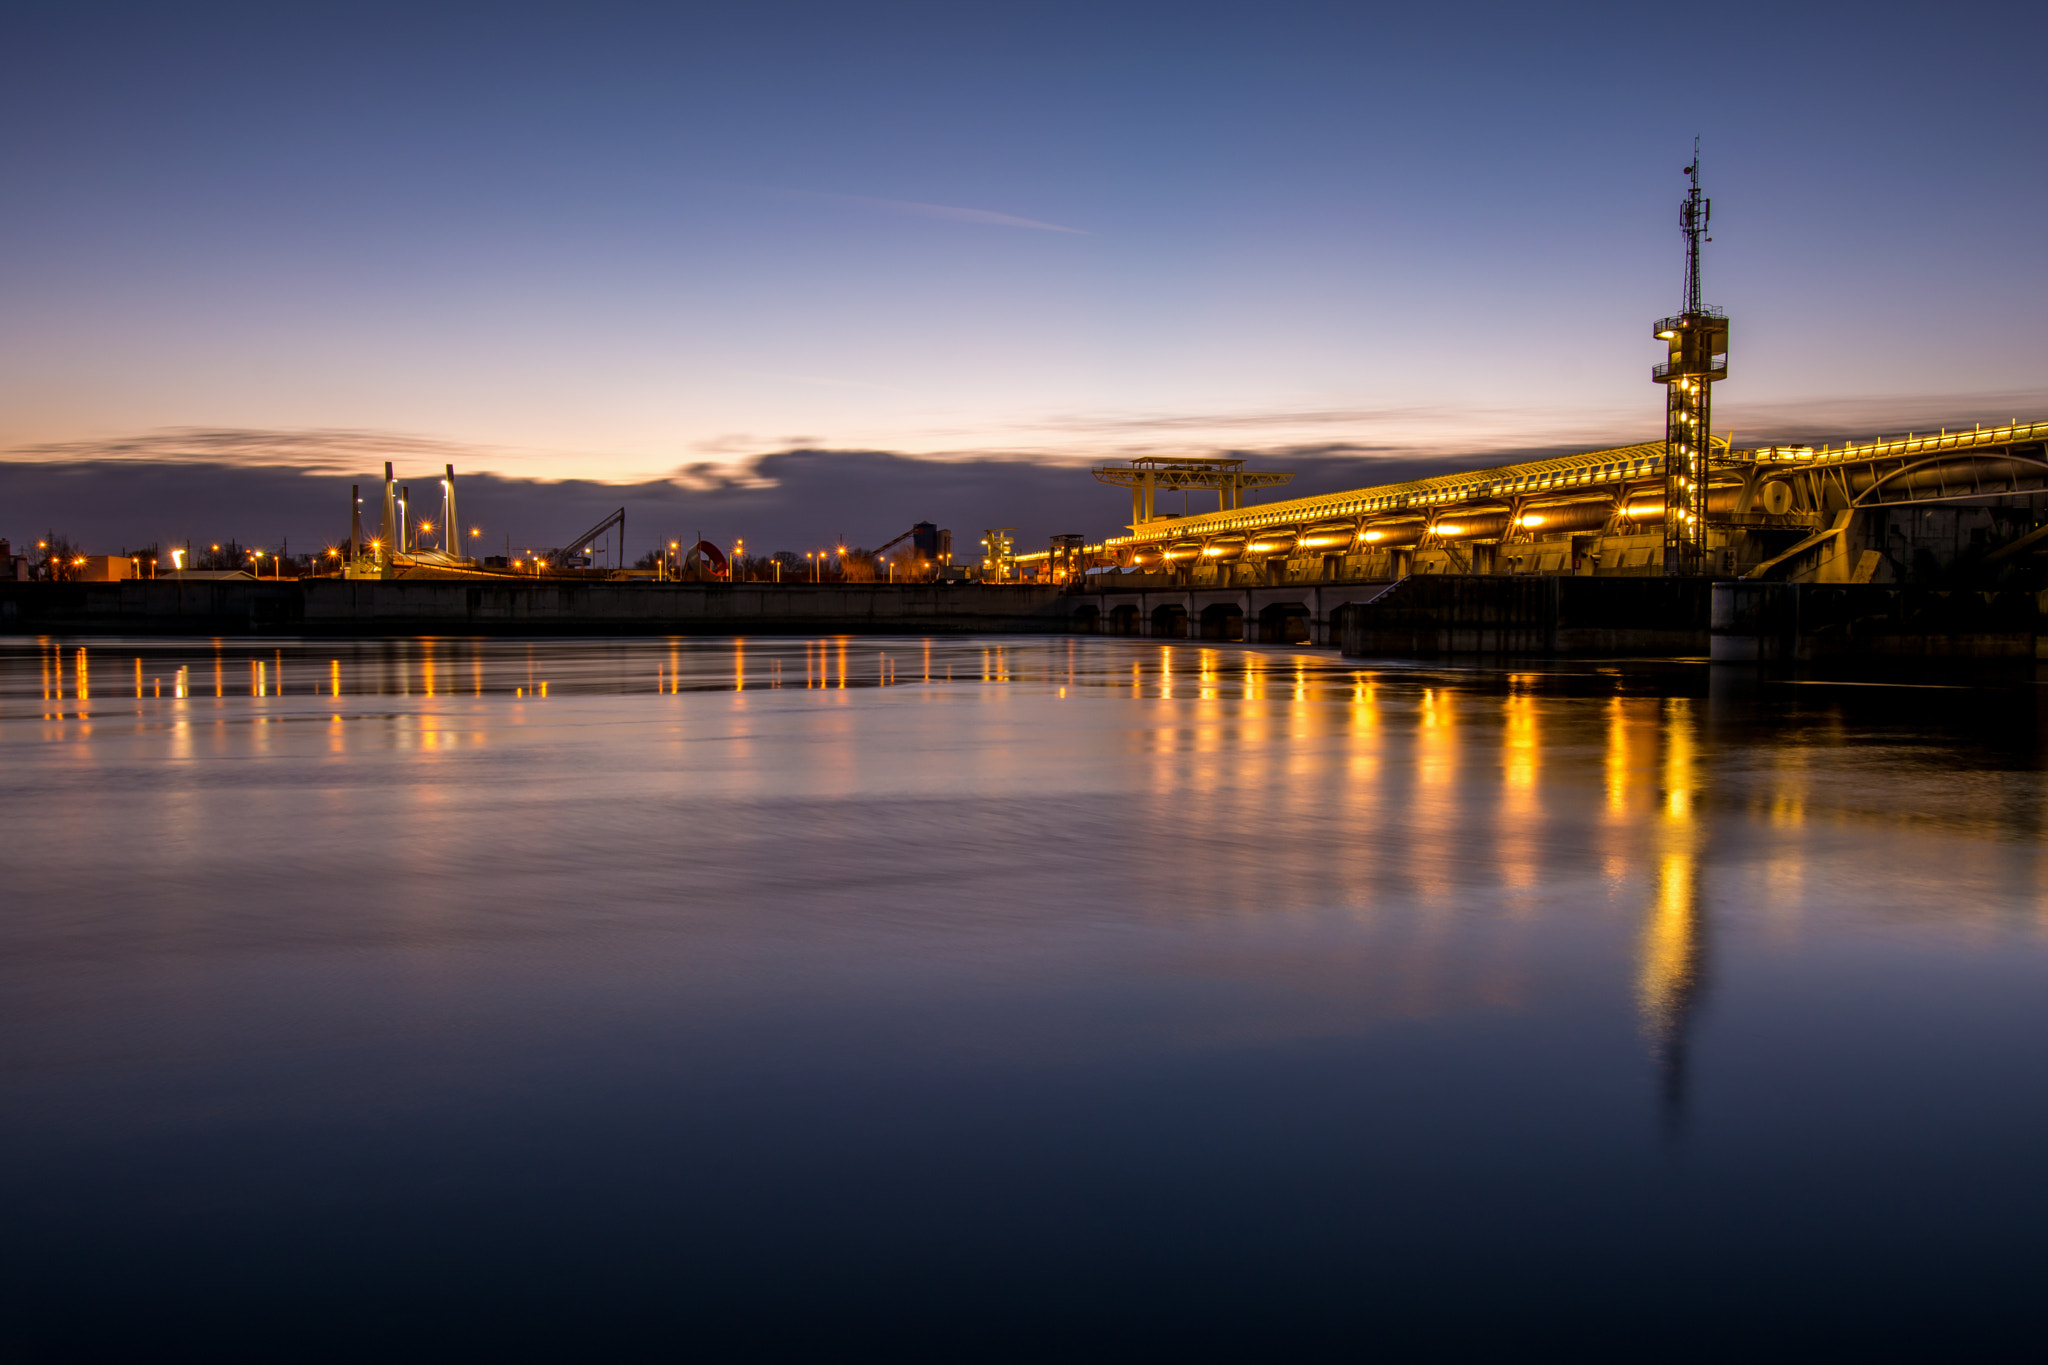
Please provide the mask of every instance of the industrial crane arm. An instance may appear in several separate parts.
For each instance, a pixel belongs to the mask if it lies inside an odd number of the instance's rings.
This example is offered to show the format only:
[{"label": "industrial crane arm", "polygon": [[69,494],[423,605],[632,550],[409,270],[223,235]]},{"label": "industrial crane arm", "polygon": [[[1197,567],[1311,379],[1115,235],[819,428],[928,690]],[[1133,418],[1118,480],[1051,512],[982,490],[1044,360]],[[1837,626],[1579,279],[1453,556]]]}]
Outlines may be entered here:
[{"label": "industrial crane arm", "polygon": [[578,554],[594,546],[595,539],[616,524],[619,534],[619,560],[623,564],[623,546],[625,509],[621,507],[587,531],[559,547],[564,554]]}]

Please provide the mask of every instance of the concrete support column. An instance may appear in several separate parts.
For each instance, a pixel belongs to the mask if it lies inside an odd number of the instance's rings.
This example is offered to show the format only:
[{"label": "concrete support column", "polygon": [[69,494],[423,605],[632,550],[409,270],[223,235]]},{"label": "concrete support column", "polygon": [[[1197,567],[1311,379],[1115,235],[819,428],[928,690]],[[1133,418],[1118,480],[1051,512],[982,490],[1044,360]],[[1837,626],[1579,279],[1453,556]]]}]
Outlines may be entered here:
[{"label": "concrete support column", "polygon": [[1259,638],[1257,614],[1254,607],[1252,593],[1245,592],[1240,595],[1243,627],[1241,639],[1245,643],[1256,643]]},{"label": "concrete support column", "polygon": [[1188,594],[1184,599],[1185,623],[1186,637],[1192,641],[1199,641],[1201,637],[1200,613],[1192,594]]}]

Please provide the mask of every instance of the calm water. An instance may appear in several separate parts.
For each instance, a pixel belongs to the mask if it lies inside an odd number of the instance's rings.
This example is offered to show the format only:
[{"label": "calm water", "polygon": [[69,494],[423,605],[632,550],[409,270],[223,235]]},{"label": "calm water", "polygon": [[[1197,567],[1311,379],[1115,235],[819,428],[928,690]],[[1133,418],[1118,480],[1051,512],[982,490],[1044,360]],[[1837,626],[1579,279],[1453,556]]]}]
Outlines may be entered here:
[{"label": "calm water", "polygon": [[1360,665],[1325,654],[1119,640],[247,643],[16,640],[0,645],[4,913],[0,911],[0,1358],[939,1358],[1580,1356],[1631,1359],[1862,1355],[1877,1347],[1984,1356],[2033,1345],[2048,1256],[2048,795],[2041,687],[1798,686],[1668,668],[1495,671]]}]

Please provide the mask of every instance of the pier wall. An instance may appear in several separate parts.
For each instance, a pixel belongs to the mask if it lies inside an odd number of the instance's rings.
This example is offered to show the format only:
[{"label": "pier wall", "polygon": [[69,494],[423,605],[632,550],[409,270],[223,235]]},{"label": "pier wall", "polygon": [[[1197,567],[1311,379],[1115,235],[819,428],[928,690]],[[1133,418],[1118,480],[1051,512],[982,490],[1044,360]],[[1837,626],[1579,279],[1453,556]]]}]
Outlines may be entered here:
[{"label": "pier wall", "polygon": [[1426,575],[1399,580],[1368,602],[1353,603],[1338,610],[1338,643],[1343,655],[1362,657],[1422,657],[1446,654],[1562,654],[1706,656],[1709,644],[1710,582],[1698,579],[1553,577],[1465,577]]},{"label": "pier wall", "polygon": [[114,583],[0,583],[0,631],[69,633],[366,635],[423,634],[1043,633],[1066,630],[1069,619],[1060,590],[1050,585],[728,584],[314,579],[271,583],[249,580],[194,582],[136,580]]},{"label": "pier wall", "polygon": [[1732,581],[1713,583],[1710,657],[1717,662],[1823,661],[1839,659],[2033,659],[2041,656],[2044,641],[2040,600],[2033,591],[1940,589],[1900,585],[1835,585]]},{"label": "pier wall", "polygon": [[2042,601],[2034,591],[1939,589],[1893,584],[1797,584],[1705,579],[1469,578],[1426,576],[1401,580],[1369,602],[1349,604],[1337,613],[1341,653],[1356,657],[1426,657],[1451,654],[1705,657],[1723,663],[1925,659],[2030,660],[2048,653]]}]

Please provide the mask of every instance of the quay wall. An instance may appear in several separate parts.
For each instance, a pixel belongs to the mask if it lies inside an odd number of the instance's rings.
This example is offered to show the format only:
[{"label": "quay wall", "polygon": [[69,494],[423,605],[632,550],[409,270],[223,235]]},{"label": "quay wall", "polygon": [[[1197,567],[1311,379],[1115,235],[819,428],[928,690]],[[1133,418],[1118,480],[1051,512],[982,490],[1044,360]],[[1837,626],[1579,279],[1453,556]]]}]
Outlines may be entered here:
[{"label": "quay wall", "polygon": [[1705,579],[1469,578],[1426,576],[1397,581],[1369,602],[1349,604],[1338,612],[1339,649],[1351,657],[1425,657],[1454,654],[1704,657],[1721,663],[1942,660],[2030,660],[2048,655],[2041,596],[2032,591],[1940,589],[1894,584],[1797,584]]},{"label": "quay wall", "polygon": [[1713,583],[1710,658],[1725,663],[1785,661],[1816,662],[1841,659],[2034,659],[2045,654],[2040,595],[2026,590],[1940,589],[1899,585],[1836,585],[1731,581]]},{"label": "quay wall", "polygon": [[1338,642],[1342,654],[1357,657],[1423,657],[1447,654],[1633,655],[1706,656],[1709,648],[1711,583],[1697,579],[1423,575],[1399,580],[1368,601],[1351,603],[1338,611]]},{"label": "quay wall", "polygon": [[316,579],[284,582],[131,580],[114,583],[0,583],[0,633],[57,633],[371,635],[430,634],[1039,633],[1066,630],[1068,618],[1059,588],[1039,585],[748,584]]}]

